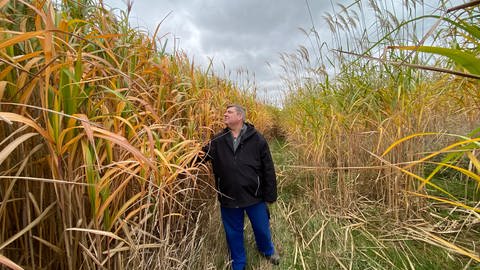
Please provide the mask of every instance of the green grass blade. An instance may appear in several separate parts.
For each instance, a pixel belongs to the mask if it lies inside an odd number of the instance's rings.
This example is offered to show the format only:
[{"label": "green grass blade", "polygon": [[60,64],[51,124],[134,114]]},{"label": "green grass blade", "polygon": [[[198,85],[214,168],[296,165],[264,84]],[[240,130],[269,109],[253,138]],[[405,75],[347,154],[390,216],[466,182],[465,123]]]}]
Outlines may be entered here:
[{"label": "green grass blade", "polygon": [[397,48],[395,49],[405,50],[416,51],[435,54],[441,55],[447,57],[473,74],[480,75],[480,59],[477,58],[477,55],[457,49],[444,48],[440,47],[428,46],[393,46],[390,48]]}]

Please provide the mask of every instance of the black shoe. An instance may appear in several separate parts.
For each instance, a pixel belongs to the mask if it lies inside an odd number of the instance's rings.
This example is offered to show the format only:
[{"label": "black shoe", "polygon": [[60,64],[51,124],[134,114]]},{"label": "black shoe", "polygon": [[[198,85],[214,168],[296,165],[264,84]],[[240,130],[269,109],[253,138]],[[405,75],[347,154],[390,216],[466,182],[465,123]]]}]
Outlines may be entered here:
[{"label": "black shoe", "polygon": [[273,253],[273,254],[269,256],[265,256],[268,261],[272,264],[275,265],[279,265],[280,261],[280,257],[278,253],[276,252]]}]

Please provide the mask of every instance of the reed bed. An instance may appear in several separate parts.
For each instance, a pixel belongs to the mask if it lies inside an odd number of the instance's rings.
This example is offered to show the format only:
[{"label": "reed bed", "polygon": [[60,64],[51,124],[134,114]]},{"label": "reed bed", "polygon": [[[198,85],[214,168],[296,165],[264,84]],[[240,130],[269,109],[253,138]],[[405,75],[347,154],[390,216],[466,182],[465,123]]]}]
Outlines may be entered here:
[{"label": "reed bed", "polygon": [[230,82],[194,66],[182,52],[164,53],[157,33],[151,35],[129,27],[128,11],[115,15],[96,1],[32,1],[12,0],[0,2],[0,169],[0,264],[15,269],[153,269],[206,269],[214,267],[207,260],[203,265],[196,264],[207,251],[203,224],[210,218],[207,206],[213,204],[215,195],[205,167],[197,164],[201,145],[223,125],[219,121],[226,105],[234,102],[244,104],[251,113],[250,120],[268,134],[270,114],[264,105],[256,101],[254,92],[240,91]]},{"label": "reed bed", "polygon": [[[466,258],[461,267],[478,263],[478,241],[469,239],[478,239],[478,169],[473,165],[476,161],[480,108],[478,44],[478,4],[473,1],[468,5],[454,6],[447,0],[431,13],[423,12],[429,7],[422,1],[406,1],[396,4],[389,1],[354,1],[350,6],[339,5],[336,14],[326,14],[324,18],[334,37],[332,42],[323,40],[314,27],[306,32],[315,46],[299,48],[296,52],[282,55],[285,84],[288,89],[281,118],[288,144],[299,152],[295,170],[305,174],[310,207],[334,216],[362,216],[371,209],[377,211],[376,215],[360,219],[359,223],[381,217],[386,224],[393,222],[401,233],[396,237],[424,241]],[[344,269],[355,269],[356,260],[338,257],[337,267]],[[453,150],[447,147],[461,139],[468,140]],[[408,262],[403,269],[413,269],[420,264]],[[452,159],[450,151],[462,152]],[[442,161],[447,164],[441,168],[434,165]],[[426,158],[432,153],[436,153],[434,160]],[[376,268],[389,268],[384,265],[370,266]]]}]

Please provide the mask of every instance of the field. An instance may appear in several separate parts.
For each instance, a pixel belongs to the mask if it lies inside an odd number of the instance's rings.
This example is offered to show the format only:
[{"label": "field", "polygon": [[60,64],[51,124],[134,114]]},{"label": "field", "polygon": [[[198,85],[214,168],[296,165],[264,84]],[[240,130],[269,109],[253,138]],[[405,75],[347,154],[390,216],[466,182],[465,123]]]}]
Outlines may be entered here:
[{"label": "field", "polygon": [[[257,98],[256,92],[219,77],[208,67],[195,66],[182,51],[167,53],[160,37],[131,28],[127,12],[113,13],[100,3],[92,1],[35,1],[7,0],[0,4],[0,269],[228,269],[229,263],[210,167],[198,162],[202,147],[212,135],[223,127],[222,114],[227,104],[238,103],[247,107],[249,121],[269,139],[278,177],[279,199],[271,208],[273,237],[282,258],[279,268],[271,266],[255,251],[252,233],[248,225],[246,241],[251,269],[480,269],[480,162],[479,158],[480,138],[480,6],[478,1],[446,8],[448,1],[443,1],[436,14],[417,14],[423,1],[405,1],[402,6],[405,12],[394,14],[385,9],[390,1],[354,1],[349,7],[339,6],[339,14],[328,14],[324,17],[333,35],[333,49],[325,49],[314,28],[310,39],[319,51],[300,47],[295,53],[283,53],[285,97],[280,107]],[[368,29],[377,29],[365,36],[366,22],[361,19],[366,9],[374,10],[375,17]],[[417,22],[433,25],[426,34],[411,30]],[[346,40],[351,41],[349,50],[342,49]]]}]

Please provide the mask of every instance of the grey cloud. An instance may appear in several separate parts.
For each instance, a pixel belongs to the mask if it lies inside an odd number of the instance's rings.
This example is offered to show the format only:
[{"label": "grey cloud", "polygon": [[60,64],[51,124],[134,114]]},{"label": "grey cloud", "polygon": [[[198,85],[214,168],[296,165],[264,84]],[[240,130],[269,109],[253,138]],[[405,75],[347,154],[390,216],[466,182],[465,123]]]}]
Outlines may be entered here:
[{"label": "grey cloud", "polygon": [[[255,73],[258,86],[270,89],[280,89],[278,69],[280,63],[279,52],[292,52],[301,44],[305,44],[307,37],[298,28],[309,29],[312,24],[305,1],[283,0],[196,0],[192,1],[178,0],[161,1],[153,0],[136,0],[132,12],[132,19],[152,31],[159,22],[171,11],[171,15],[164,21],[160,28],[160,35],[165,34],[171,45],[173,39],[177,37],[176,44],[198,63],[207,66],[209,58],[213,58],[216,69],[219,73],[223,73],[223,65],[234,72],[240,69],[247,69],[250,74]],[[328,1],[318,1],[309,0],[310,8],[315,17],[315,24],[319,24],[321,17],[316,14],[326,12],[330,5]],[[104,0],[114,6],[121,6],[118,0]]]}]

